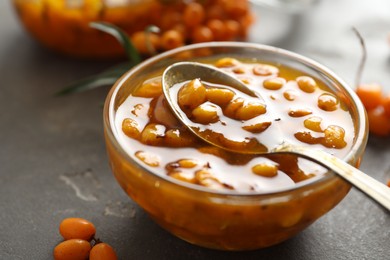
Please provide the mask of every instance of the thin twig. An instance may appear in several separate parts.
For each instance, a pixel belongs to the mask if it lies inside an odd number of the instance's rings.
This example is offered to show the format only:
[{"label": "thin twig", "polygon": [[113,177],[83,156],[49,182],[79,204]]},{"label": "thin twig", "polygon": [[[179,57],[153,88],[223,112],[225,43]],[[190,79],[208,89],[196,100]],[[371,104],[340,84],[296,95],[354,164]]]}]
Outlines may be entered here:
[{"label": "thin twig", "polygon": [[160,28],[154,25],[150,25],[145,29],[146,37],[146,46],[148,51],[151,56],[152,54],[152,56],[157,54],[157,52],[154,46],[153,45],[151,37],[152,32],[153,33],[160,33]]},{"label": "thin twig", "polygon": [[354,27],[352,29],[355,33],[359,39],[361,47],[362,47],[362,57],[360,61],[356,75],[355,82],[355,87],[357,87],[360,85],[363,71],[366,62],[367,56],[367,52],[365,42],[362,36],[358,30]]}]

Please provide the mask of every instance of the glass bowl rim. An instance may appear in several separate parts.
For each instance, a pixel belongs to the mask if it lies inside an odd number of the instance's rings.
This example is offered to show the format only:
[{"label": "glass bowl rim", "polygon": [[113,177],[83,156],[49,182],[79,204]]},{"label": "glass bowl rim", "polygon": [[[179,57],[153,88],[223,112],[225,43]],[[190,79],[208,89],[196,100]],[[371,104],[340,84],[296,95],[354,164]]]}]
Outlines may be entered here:
[{"label": "glass bowl rim", "polygon": [[252,48],[260,51],[273,52],[286,57],[324,74],[339,86],[348,96],[356,108],[357,114],[357,119],[353,122],[357,124],[354,142],[350,150],[342,159],[347,162],[353,159],[356,155],[363,154],[368,138],[368,127],[366,110],[355,92],[348,84],[327,67],[312,59],[288,50],[272,46],[257,43],[241,42],[207,42],[187,45],[168,51],[159,54],[145,60],[128,71],[119,78],[109,91],[105,101],[103,115],[104,126],[106,137],[121,155],[130,163],[138,169],[145,172],[162,181],[178,186],[181,188],[210,194],[230,196],[265,196],[286,193],[313,186],[329,181],[334,178],[342,178],[330,171],[325,174],[304,180],[297,183],[292,187],[277,189],[270,191],[247,191],[215,190],[205,187],[180,181],[168,176],[162,176],[151,171],[142,165],[129,155],[118,141],[113,129],[115,129],[114,118],[115,111],[114,106],[116,97],[118,92],[125,83],[133,74],[158,61],[163,60],[181,52],[204,48]]}]

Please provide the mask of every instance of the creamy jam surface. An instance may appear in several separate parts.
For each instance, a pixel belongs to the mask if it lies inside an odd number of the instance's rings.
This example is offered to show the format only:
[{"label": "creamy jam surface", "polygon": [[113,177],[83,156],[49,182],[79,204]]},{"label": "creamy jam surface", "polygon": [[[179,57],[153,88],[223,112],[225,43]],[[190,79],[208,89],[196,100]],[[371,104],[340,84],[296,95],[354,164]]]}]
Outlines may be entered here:
[{"label": "creamy jam surface", "polygon": [[[213,65],[235,75],[253,90],[261,95],[262,99],[253,97],[227,86],[218,85],[197,79],[174,86],[175,96],[179,106],[191,122],[200,130],[218,139],[228,148],[247,150],[256,145],[263,145],[265,150],[276,146],[284,141],[298,145],[309,145],[315,149],[321,149],[342,158],[350,149],[355,134],[351,114],[341,100],[320,81],[301,72],[288,67],[257,62],[240,61],[232,58],[223,58],[213,62]],[[115,121],[116,134],[121,145],[129,155],[149,170],[161,176],[169,176],[184,182],[219,190],[232,190],[240,192],[269,192],[293,187],[296,183],[325,173],[326,169],[306,160],[290,155],[255,155],[234,153],[212,146],[195,136],[175,118],[162,95],[161,76],[154,76],[146,79],[116,110]]]}]

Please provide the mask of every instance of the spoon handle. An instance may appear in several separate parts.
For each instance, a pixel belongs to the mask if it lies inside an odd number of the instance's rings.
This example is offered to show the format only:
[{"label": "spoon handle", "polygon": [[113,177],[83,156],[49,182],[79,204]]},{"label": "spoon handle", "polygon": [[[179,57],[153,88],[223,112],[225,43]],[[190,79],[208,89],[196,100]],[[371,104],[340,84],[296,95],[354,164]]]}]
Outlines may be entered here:
[{"label": "spoon handle", "polygon": [[336,174],[344,179],[357,188],[380,205],[384,207],[388,211],[390,211],[390,187],[380,182],[366,174],[342,160],[326,152],[310,148],[302,147],[295,147],[287,145],[278,149],[278,152],[285,152],[292,153],[299,155],[317,163],[332,171]]}]

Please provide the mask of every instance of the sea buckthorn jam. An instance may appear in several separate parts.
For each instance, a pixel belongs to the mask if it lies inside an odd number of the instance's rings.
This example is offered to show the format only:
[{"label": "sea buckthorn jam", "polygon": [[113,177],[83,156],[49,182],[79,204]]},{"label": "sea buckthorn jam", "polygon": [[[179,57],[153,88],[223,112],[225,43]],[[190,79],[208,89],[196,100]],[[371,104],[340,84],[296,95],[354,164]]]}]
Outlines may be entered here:
[{"label": "sea buckthorn jam", "polygon": [[[226,41],[245,40],[255,19],[251,9],[250,1],[245,0],[113,0],[11,0],[21,21],[27,30],[37,39],[47,47],[65,54],[73,56],[91,58],[107,58],[124,56],[124,49],[112,36],[90,27],[90,22],[105,22],[121,28],[128,36],[139,53],[148,57],[155,53],[173,49],[191,43],[195,43],[215,41]],[[159,28],[158,32],[151,33],[149,29],[152,25]]]},{"label": "sea buckthorn jam", "polygon": [[[321,149],[339,157],[345,156],[351,148],[355,134],[353,120],[346,106],[324,83],[299,71],[282,65],[271,64],[227,58],[223,58],[210,63],[213,65],[237,77],[256,93],[260,93],[261,99],[244,93],[234,88],[196,79],[178,84],[172,88],[178,104],[187,117],[200,129],[223,143],[225,147],[244,151],[260,145],[264,147],[264,151],[285,141],[297,145],[309,145],[315,149]],[[215,147],[198,138],[175,118],[162,93],[161,73],[147,79],[129,95],[116,111],[115,120],[119,141],[129,155],[150,171],[161,176],[169,176],[180,181],[221,191],[226,190],[240,192],[269,192],[291,188],[299,182],[326,173],[325,169],[309,161],[290,155],[257,155],[232,152]]]}]

